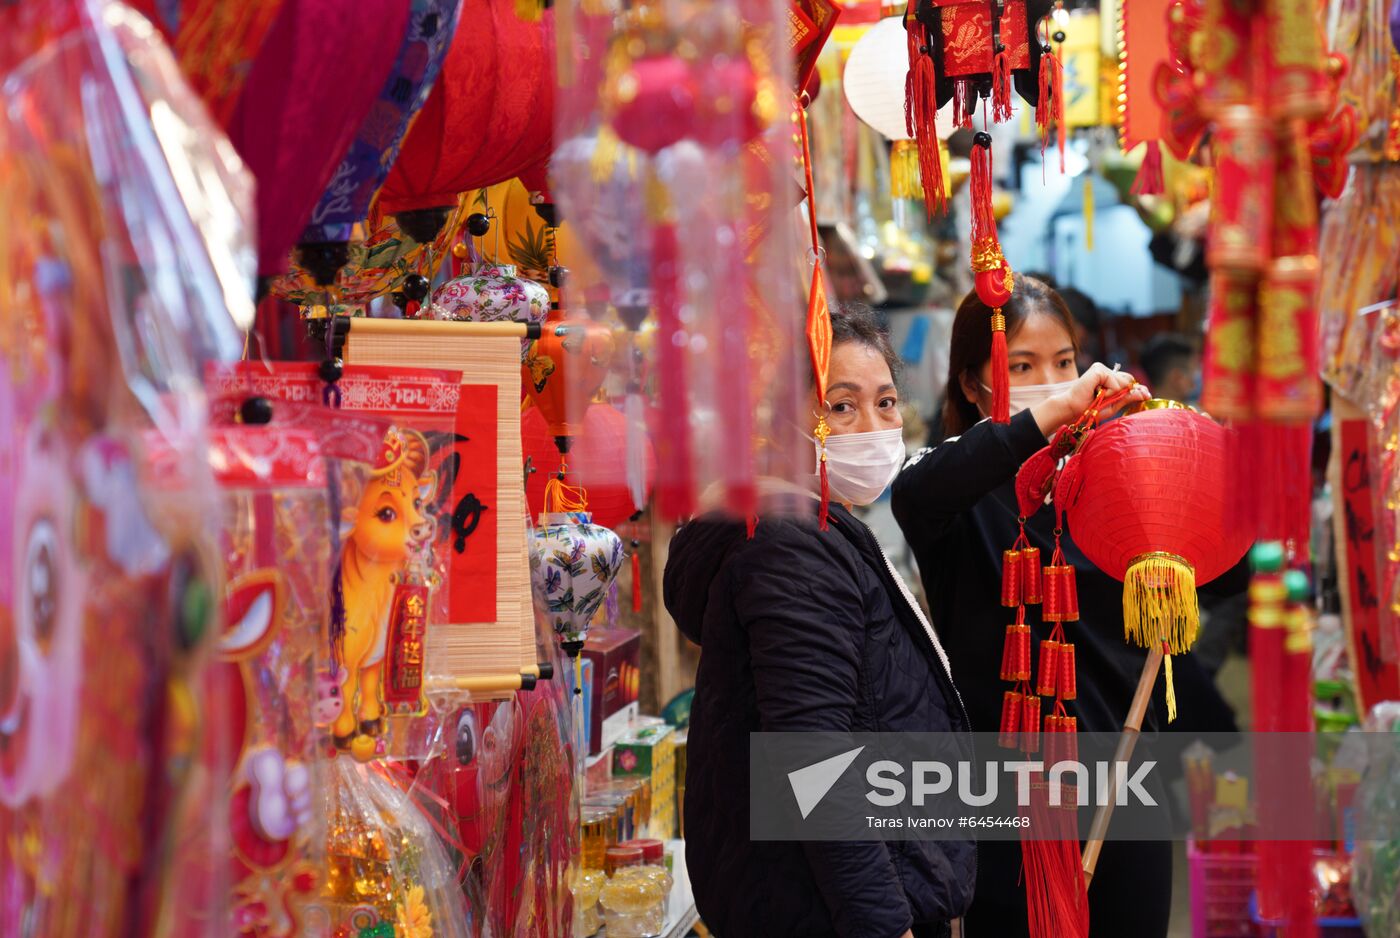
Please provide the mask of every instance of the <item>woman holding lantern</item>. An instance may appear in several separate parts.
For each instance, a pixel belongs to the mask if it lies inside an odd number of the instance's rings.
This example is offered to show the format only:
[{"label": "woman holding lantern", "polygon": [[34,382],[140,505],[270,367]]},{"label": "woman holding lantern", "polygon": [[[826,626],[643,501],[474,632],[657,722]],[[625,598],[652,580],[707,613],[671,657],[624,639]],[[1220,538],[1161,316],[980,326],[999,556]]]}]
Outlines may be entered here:
[{"label": "woman holding lantern", "polygon": [[[1073,319],[1060,295],[1037,279],[1015,274],[1010,294],[997,311],[985,304],[974,290],[961,303],[952,330],[944,419],[948,439],[913,456],[894,484],[893,511],[917,559],[934,623],[959,676],[974,732],[993,733],[1003,724],[1004,688],[994,679],[1003,660],[1003,631],[1009,614],[1002,601],[1003,550],[1018,541],[1020,512],[1014,488],[1016,473],[1062,427],[1091,407],[1099,391],[1129,391],[1118,407],[1150,397],[1130,376],[1096,363],[1080,375]],[[1075,569],[1080,623],[1070,632],[1077,650],[1077,692],[1069,695],[1079,731],[1117,733],[1129,708],[1146,653],[1123,642],[1123,584],[1095,568],[1065,535],[1058,539],[1065,563]],[[1171,844],[1114,842],[1106,844],[1089,896],[1092,936],[1165,936],[1170,915]],[[976,893],[965,923],[967,935],[1012,938],[1029,933],[1021,845],[1014,842],[981,842]],[[1027,541],[1049,559],[1056,542],[1054,513],[1048,506],[1025,520]],[[989,320],[1003,327],[1007,376],[992,374],[994,335]],[[1000,384],[1010,422],[996,423],[993,387]],[[1050,637],[1052,622],[1031,624],[1031,648]]]},{"label": "woman holding lantern", "polygon": [[770,480],[761,495],[807,501],[814,510],[798,517],[762,513],[750,537],[743,522],[709,515],[683,525],[671,545],[664,583],[666,605],[683,632],[702,647],[690,727],[686,800],[687,863],[699,911],[709,927],[724,938],[852,938],[944,938],[971,901],[975,867],[974,846],[968,841],[761,843],[750,840],[748,769],[750,733],[819,731],[966,732],[967,720],[937,638],[867,527],[850,513],[851,506],[870,504],[887,488],[903,461],[902,422],[895,383],[899,360],[868,309],[835,311],[826,398],[830,438],[825,442],[831,502],[827,526],[817,521],[818,475],[806,489]]}]

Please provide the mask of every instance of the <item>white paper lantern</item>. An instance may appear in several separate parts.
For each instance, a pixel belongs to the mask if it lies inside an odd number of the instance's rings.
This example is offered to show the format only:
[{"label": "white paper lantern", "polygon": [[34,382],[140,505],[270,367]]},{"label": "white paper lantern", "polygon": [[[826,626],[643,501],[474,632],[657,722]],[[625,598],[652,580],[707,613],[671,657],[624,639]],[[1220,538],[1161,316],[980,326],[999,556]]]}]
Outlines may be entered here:
[{"label": "white paper lantern", "polygon": [[[849,53],[843,77],[843,87],[848,103],[858,118],[892,141],[909,140],[905,119],[905,87],[908,70],[908,56],[906,34],[901,16],[883,19],[875,24],[858,40]],[[954,131],[952,105],[951,101],[936,113],[936,134],[943,141]]]}]

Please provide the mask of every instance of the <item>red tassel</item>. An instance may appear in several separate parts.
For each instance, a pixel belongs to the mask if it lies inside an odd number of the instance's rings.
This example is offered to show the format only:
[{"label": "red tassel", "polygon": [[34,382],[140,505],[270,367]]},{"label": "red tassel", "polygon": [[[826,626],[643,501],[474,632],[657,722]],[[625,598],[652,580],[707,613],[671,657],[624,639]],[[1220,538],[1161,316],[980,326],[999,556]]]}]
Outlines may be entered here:
[{"label": "red tassel", "polygon": [[971,129],[976,99],[972,83],[965,79],[959,79],[954,82],[953,113],[955,126],[960,129]]},{"label": "red tassel", "polygon": [[1134,195],[1158,195],[1164,192],[1163,160],[1159,142],[1154,139],[1146,142],[1144,158],[1130,190]]},{"label": "red tassel", "polygon": [[[1004,322],[999,311],[993,315],[993,330],[991,356],[993,421],[1000,424],[1008,424],[1010,419],[1009,404],[1009,361]],[[1002,321],[999,329],[997,320]]]},{"label": "red tassel", "polygon": [[642,576],[640,558],[637,541],[632,544],[631,562],[632,574],[632,587],[631,591],[632,609],[633,613],[641,613],[643,608],[642,589]]},{"label": "red tassel", "polygon": [[1020,748],[1022,752],[1030,753],[1038,751],[1040,744],[1040,698],[1032,694],[1028,694],[1023,697],[1023,714],[1021,720],[1021,733]]},{"label": "red tassel", "polygon": [[1077,691],[1074,644],[1067,643],[1059,643],[1057,657],[1058,679],[1056,688],[1059,700],[1070,701],[1075,700]]},{"label": "red tassel", "polygon": [[658,331],[658,384],[659,410],[665,421],[661,433],[654,438],[658,465],[656,490],[658,510],[665,519],[674,520],[687,518],[694,512],[689,414],[685,353],[671,339],[685,328],[680,316],[681,298],[679,247],[674,224],[661,223],[654,226],[652,244],[652,263]]},{"label": "red tassel", "polygon": [[820,462],[820,483],[819,530],[824,531],[828,530],[829,524],[830,489],[827,462],[823,457]]},{"label": "red tassel", "polygon": [[946,203],[939,146],[936,130],[937,96],[936,86],[937,76],[930,54],[919,53],[910,80],[912,95],[912,112],[914,137],[918,144],[921,179],[927,216],[931,219],[935,213],[946,211]]},{"label": "red tassel", "polygon": [[747,539],[751,540],[754,538],[759,520],[757,513],[749,513],[746,519]]},{"label": "red tassel", "polygon": [[1020,579],[1022,570],[1020,561],[1021,551],[1014,549],[1004,551],[1003,558],[1001,598],[1002,605],[1009,608],[1014,608],[1020,605],[1021,588]]},{"label": "red tassel", "polygon": [[1023,603],[1031,605],[1040,604],[1042,597],[1042,569],[1039,549],[1034,547],[1022,548],[1020,561],[1021,573],[1021,588]]},{"label": "red tassel", "polygon": [[1055,566],[1047,566],[1044,570],[1042,617],[1045,622],[1058,622],[1063,620],[1063,571],[1061,567]]},{"label": "red tassel", "polygon": [[1037,693],[1044,696],[1055,696],[1059,667],[1059,643],[1049,640],[1042,640],[1040,646]]},{"label": "red tassel", "polygon": [[1065,173],[1065,151],[1066,131],[1063,113],[1063,68],[1057,53],[1043,54],[1040,59],[1039,84],[1039,95],[1036,111],[1036,123],[1039,131],[1042,159],[1049,141],[1051,124],[1055,127],[1061,174]]},{"label": "red tassel", "polygon": [[1008,52],[1004,49],[996,54],[993,67],[993,119],[997,124],[1007,121],[1012,117],[1011,72]]},{"label": "red tassel", "polygon": [[990,238],[995,241],[997,234],[992,200],[993,172],[991,146],[973,145],[970,155],[971,242],[975,251],[980,243]]},{"label": "red tassel", "polygon": [[1062,603],[1063,621],[1078,621],[1080,613],[1078,604],[1075,568],[1071,565],[1062,566],[1063,573],[1062,588]]},{"label": "red tassel", "polygon": [[1019,735],[1023,695],[1015,691],[1006,691],[1004,695],[999,736],[999,745],[1005,748],[1016,748]]}]

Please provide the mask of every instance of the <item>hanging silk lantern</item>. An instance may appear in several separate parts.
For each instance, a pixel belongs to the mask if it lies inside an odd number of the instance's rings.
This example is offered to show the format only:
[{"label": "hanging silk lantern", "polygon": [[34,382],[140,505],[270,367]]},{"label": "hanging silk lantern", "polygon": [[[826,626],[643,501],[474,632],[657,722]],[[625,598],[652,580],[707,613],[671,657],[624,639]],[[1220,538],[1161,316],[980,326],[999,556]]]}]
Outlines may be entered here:
[{"label": "hanging silk lantern", "polygon": [[391,213],[453,205],[459,192],[505,182],[546,159],[552,147],[554,115],[553,16],[550,10],[537,22],[522,22],[515,14],[513,0],[482,0],[469,9],[469,21],[455,34],[435,87],[410,128],[397,158],[377,197],[380,210]]},{"label": "hanging silk lantern", "polygon": [[[348,17],[337,0],[301,0],[285,5],[269,33],[249,75],[228,128],[230,137],[257,180],[259,275],[277,275],[287,269],[289,251],[379,93],[404,36],[409,10],[405,0],[366,0]],[[330,274],[345,262],[343,252]]]},{"label": "hanging silk lantern", "polygon": [[[592,403],[587,406],[580,433],[570,452],[569,480],[586,490],[589,510],[595,522],[612,529],[626,521],[635,513],[637,500],[631,490],[627,462],[629,455],[628,418],[618,408],[606,403]],[[532,518],[544,512],[545,488],[560,457],[544,414],[537,408],[530,408],[520,417],[524,456],[531,469],[526,481],[526,495]],[[645,505],[655,479],[657,462],[651,441],[644,436],[634,444],[640,447],[642,492],[640,504]]]},{"label": "hanging silk lantern", "polygon": [[[483,264],[473,270],[442,284],[433,295],[428,317],[433,319],[481,322],[543,322],[550,309],[549,291],[538,282],[518,276],[513,265]],[[522,349],[522,361],[528,346],[527,342]]]},{"label": "hanging silk lantern", "polygon": [[1227,450],[1232,433],[1198,412],[1150,401],[1151,409],[1140,410],[1093,431],[1064,470],[1055,491],[1055,503],[1065,510],[1077,546],[1100,570],[1124,582],[1124,629],[1128,640],[1147,649],[1161,646],[1167,655],[1183,653],[1195,642],[1199,626],[1196,587],[1225,573],[1241,559],[1252,540],[1251,532],[1226,523]]},{"label": "hanging silk lantern", "polygon": [[569,400],[571,390],[586,402],[595,394],[606,376],[613,352],[613,340],[610,331],[583,317],[566,322],[561,311],[553,309],[547,318],[541,337],[531,343],[522,366],[526,394],[544,416],[561,454],[569,451],[572,439],[580,432],[585,405]]},{"label": "hanging silk lantern", "polygon": [[172,48],[191,87],[203,100],[218,123],[227,126],[250,66],[286,0],[129,0],[131,5],[150,19],[164,34]]},{"label": "hanging silk lantern", "polygon": [[541,517],[542,524],[531,532],[531,578],[536,607],[545,616],[565,651],[576,658],[587,636],[590,622],[602,604],[624,561],[622,540],[610,529],[592,523],[587,514],[552,513]]},{"label": "hanging silk lantern", "polygon": [[345,158],[341,161],[310,217],[310,223],[299,239],[306,243],[349,242],[353,225],[366,217],[370,202],[388,172],[411,120],[428,98],[454,34],[463,0],[411,0],[408,23],[399,52],[374,104],[360,126]]}]

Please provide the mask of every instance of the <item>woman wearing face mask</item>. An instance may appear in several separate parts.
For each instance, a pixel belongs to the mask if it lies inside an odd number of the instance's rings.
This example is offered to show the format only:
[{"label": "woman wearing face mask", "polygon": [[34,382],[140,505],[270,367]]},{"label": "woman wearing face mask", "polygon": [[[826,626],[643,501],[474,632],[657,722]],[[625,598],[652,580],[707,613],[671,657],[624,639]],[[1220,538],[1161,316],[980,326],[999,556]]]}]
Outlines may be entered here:
[{"label": "woman wearing face mask", "polygon": [[707,516],[684,525],[672,541],[664,579],[664,602],[684,633],[702,647],[689,732],[685,814],[688,868],[700,915],[719,938],[848,938],[944,938],[972,897],[975,846],[964,841],[768,843],[750,841],[749,792],[749,733],[803,731],[963,732],[967,721],[936,638],[870,532],[849,510],[877,499],[898,472],[904,455],[896,381],[899,361],[867,308],[833,312],[833,347],[828,376],[828,470],[831,498],[829,528],[821,531],[816,521],[817,475],[799,492],[812,508],[800,517],[761,516],[751,539],[742,522]]},{"label": "woman wearing face mask", "polygon": [[[971,292],[958,309],[952,332],[944,420],[948,439],[913,456],[893,486],[893,511],[918,563],[935,625],[958,674],[975,733],[997,733],[1004,685],[998,680],[1007,612],[1000,604],[1002,551],[1015,541],[1018,530],[1014,480],[1017,470],[1059,428],[1087,410],[1101,387],[1114,391],[1131,386],[1133,378],[1096,363],[1079,374],[1073,319],[1060,296],[1038,280],[1017,275],[1012,300],[1003,307],[1009,353],[1011,421],[1006,426],[984,419],[991,409],[991,311]],[[1082,732],[1117,733],[1126,715],[1146,653],[1123,640],[1122,584],[1098,570],[1081,554],[1067,531],[1060,540],[1065,556],[1076,569],[1081,621],[1069,629],[1077,653],[1077,699],[1066,705]],[[1172,866],[1170,844],[1111,841],[1104,846],[1089,893],[1092,937],[1160,938],[1168,933]],[[1019,842],[980,843],[976,896],[965,923],[968,938],[1014,938],[1028,934]],[[1053,553],[1055,520],[1048,505],[1026,521],[1026,535],[1045,558]],[[1038,616],[1031,616],[1032,649],[1050,633]],[[1138,386],[1129,401],[1147,400],[1148,389]]]}]

